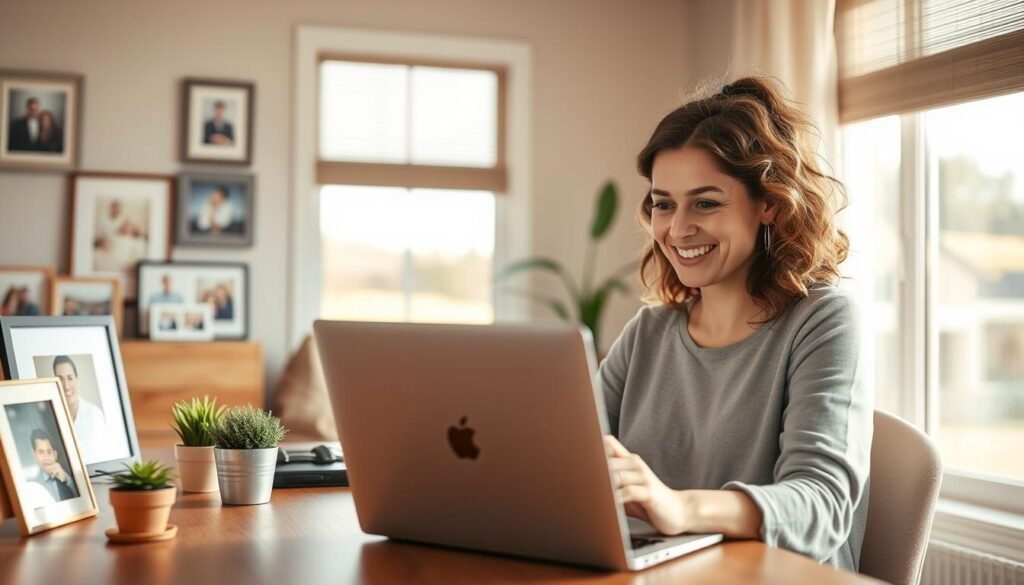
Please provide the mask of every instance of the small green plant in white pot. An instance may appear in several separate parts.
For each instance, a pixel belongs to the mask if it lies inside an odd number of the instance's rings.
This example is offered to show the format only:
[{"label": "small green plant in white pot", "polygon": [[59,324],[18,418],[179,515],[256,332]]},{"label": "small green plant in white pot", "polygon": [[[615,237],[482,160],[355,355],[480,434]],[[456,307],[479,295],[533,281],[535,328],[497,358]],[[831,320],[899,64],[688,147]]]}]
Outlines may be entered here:
[{"label": "small green plant in white pot", "polygon": [[129,542],[135,541],[160,540],[175,536],[169,529],[168,520],[171,508],[176,498],[176,490],[171,481],[173,474],[171,469],[162,465],[156,459],[125,465],[126,470],[109,475],[114,484],[109,493],[110,501],[114,511],[118,528],[107,531],[107,535],[113,540]]},{"label": "small green plant in white pot", "polygon": [[249,406],[229,409],[216,425],[210,427],[215,446],[214,451],[221,497],[223,504],[239,505],[262,504],[270,501],[277,458],[277,446],[287,432],[278,418],[266,411]]},{"label": "small green plant in white pot", "polygon": [[178,470],[179,484],[183,492],[212,492],[218,490],[218,486],[214,453],[214,439],[210,428],[217,426],[227,407],[216,405],[217,400],[204,396],[201,400],[197,398],[177,403],[172,407],[174,422],[173,428],[182,442],[174,447]]}]

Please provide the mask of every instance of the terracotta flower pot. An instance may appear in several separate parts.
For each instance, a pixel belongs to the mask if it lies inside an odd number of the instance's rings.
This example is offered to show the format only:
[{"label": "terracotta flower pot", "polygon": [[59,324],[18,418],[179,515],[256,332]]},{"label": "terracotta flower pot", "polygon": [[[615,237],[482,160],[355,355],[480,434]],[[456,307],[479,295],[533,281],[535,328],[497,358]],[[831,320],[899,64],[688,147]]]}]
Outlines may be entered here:
[{"label": "terracotta flower pot", "polygon": [[110,502],[114,509],[118,529],[121,534],[132,534],[157,533],[166,530],[171,507],[176,499],[176,488],[172,486],[155,490],[127,490],[114,488],[110,490]]},{"label": "terracotta flower pot", "polygon": [[218,490],[217,470],[214,455],[214,446],[193,446],[175,445],[175,454],[178,470],[178,483],[183,492],[213,492]]}]

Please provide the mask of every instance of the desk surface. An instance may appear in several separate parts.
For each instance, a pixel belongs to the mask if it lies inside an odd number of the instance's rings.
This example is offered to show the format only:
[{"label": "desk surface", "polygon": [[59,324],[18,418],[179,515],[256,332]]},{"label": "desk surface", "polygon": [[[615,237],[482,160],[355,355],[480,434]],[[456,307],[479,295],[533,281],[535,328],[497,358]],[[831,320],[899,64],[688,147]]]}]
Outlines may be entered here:
[{"label": "desk surface", "polygon": [[[169,542],[127,546],[107,544],[104,530],[115,525],[105,483],[94,483],[100,515],[22,540],[14,519],[0,523],[0,583],[149,583],[155,585],[178,583],[197,585],[204,583],[427,583],[550,582],[618,584],[633,583],[868,583],[868,579],[820,565],[800,555],[748,541],[726,542],[639,573],[611,573],[433,547],[399,543],[361,532],[348,488],[296,488],[275,490],[270,504],[238,507],[222,506],[218,494],[179,494],[169,521],[179,526],[178,536]],[[172,462],[173,450],[162,448],[144,451],[144,455]]]}]

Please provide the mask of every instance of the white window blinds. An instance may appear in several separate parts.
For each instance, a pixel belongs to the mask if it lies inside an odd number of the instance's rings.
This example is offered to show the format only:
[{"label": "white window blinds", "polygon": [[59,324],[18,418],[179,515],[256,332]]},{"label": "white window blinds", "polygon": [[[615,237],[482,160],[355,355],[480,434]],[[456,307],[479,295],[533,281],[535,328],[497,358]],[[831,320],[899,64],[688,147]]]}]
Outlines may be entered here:
[{"label": "white window blinds", "polygon": [[1024,0],[838,0],[836,31],[839,58],[839,101],[841,121],[845,122],[922,109],[1003,94],[1024,89]]},{"label": "white window blinds", "polygon": [[506,190],[504,160],[504,70],[463,65],[362,61],[357,58],[323,57],[320,64],[319,112],[320,120],[318,179],[323,184],[373,185],[418,188],[474,189],[501,192]]}]

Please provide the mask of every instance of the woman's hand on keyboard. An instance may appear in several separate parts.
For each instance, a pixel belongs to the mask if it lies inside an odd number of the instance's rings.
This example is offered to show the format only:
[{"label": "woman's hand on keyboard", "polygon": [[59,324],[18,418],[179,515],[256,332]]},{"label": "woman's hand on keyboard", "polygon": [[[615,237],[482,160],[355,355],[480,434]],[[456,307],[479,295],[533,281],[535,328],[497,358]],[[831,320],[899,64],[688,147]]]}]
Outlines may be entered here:
[{"label": "woman's hand on keyboard", "polygon": [[610,467],[615,484],[616,497],[623,503],[627,515],[643,520],[653,526],[660,534],[675,535],[687,531],[687,514],[682,491],[673,490],[664,484],[650,469],[641,457],[628,451],[618,440],[611,436],[605,436],[605,445]]}]

